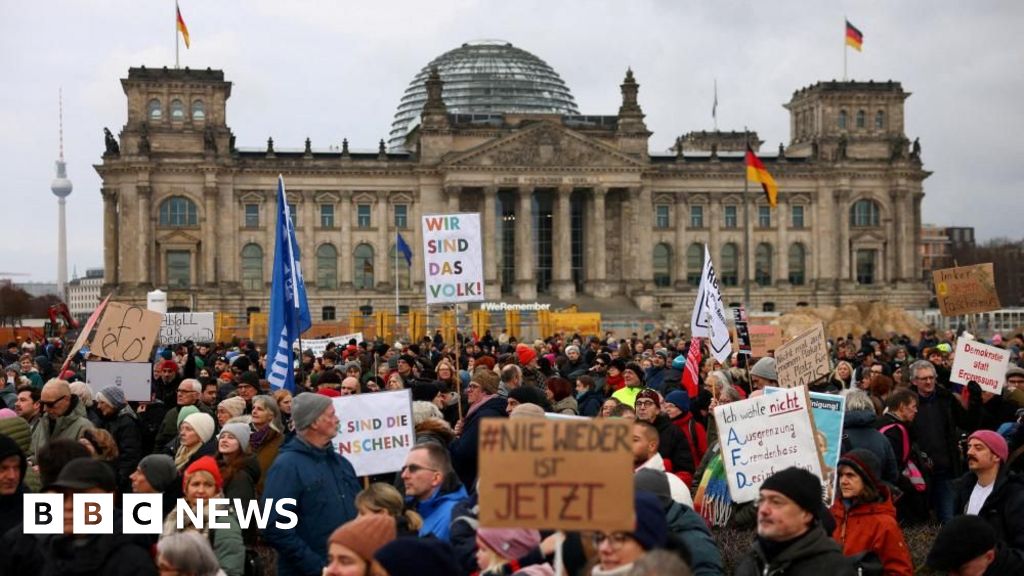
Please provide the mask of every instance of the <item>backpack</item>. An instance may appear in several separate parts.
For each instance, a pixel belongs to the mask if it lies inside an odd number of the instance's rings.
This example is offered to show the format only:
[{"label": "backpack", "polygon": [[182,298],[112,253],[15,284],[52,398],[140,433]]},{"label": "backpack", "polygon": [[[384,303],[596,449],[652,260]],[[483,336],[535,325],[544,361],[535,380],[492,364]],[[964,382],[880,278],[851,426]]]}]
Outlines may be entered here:
[{"label": "backpack", "polygon": [[914,461],[909,438],[909,434],[905,427],[897,423],[891,423],[880,428],[879,432],[883,434],[888,430],[897,427],[900,429],[903,443],[903,452],[906,460],[901,473],[915,491],[924,493],[927,489],[927,483],[921,470]]}]

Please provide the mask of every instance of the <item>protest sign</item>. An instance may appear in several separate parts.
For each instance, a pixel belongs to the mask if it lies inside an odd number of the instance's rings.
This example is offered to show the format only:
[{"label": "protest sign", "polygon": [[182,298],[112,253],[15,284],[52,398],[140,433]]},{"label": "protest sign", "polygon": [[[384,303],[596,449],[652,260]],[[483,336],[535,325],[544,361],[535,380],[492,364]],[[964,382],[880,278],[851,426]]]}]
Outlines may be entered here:
[{"label": "protest sign", "polygon": [[96,356],[118,362],[135,362],[149,359],[157,338],[162,320],[162,315],[140,307],[109,301],[95,334],[90,343],[90,352]]},{"label": "protest sign", "polygon": [[189,313],[165,313],[160,327],[159,338],[160,345],[167,346],[191,341],[195,343],[214,343],[215,327],[215,313]]},{"label": "protest sign", "polygon": [[415,443],[415,435],[412,414],[411,389],[351,395],[333,398],[334,407],[340,422],[339,432],[332,441],[336,451],[351,463],[357,475],[362,476],[395,472],[401,469],[410,450]]},{"label": "protest sign", "polygon": [[149,402],[151,398],[152,364],[148,362],[116,362],[88,361],[86,365],[86,382],[94,394],[105,388],[112,386],[119,388],[124,392],[126,400],[130,401]]},{"label": "protest sign", "polygon": [[829,355],[823,325],[819,324],[798,335],[790,341],[775,350],[775,355],[779,386],[785,388],[807,385],[822,377],[827,376],[830,372]]},{"label": "protest sign", "polygon": [[[809,392],[816,444],[823,463],[823,475],[824,501],[831,506],[835,494],[836,477],[836,469],[842,448],[842,439],[845,408],[845,397],[838,395]],[[770,394],[782,392],[786,389],[772,387],[765,387],[765,394]]]},{"label": "protest sign", "polygon": [[92,331],[103,312],[109,300],[109,294],[96,308],[89,317],[80,332],[66,358],[61,368],[61,372],[67,369],[71,361],[74,357],[85,345],[89,338]]},{"label": "protest sign", "polygon": [[630,422],[617,419],[568,420],[487,418],[481,421],[479,452],[480,526],[568,530],[632,531],[634,527],[633,510],[633,465]]},{"label": "protest sign", "polygon": [[552,312],[550,316],[551,323],[553,328],[558,331],[563,331],[569,334],[578,334],[582,336],[601,336],[601,313],[561,312]]},{"label": "protest sign", "polygon": [[[312,340],[301,339],[302,352],[308,350],[313,352],[314,356],[321,357],[324,353],[328,344],[333,343],[344,348],[353,338],[357,344],[363,342],[363,335],[361,331],[356,333],[346,334],[334,337]],[[297,350],[301,341],[296,341],[294,346]]]},{"label": "protest sign", "polygon": [[734,323],[736,333],[737,345],[740,354],[751,356],[751,339],[749,329],[749,324],[747,314],[742,305],[733,309]]},{"label": "protest sign", "polygon": [[751,355],[756,358],[768,356],[772,352],[779,349],[783,344],[781,329],[777,326],[748,324],[748,330],[750,338]]},{"label": "protest sign", "polygon": [[975,265],[942,269],[933,271],[933,281],[940,310],[943,316],[955,316],[985,312],[1001,308],[994,278],[994,268],[992,262]]},{"label": "protest sign", "polygon": [[479,214],[460,213],[445,215],[423,215],[422,220],[426,299],[426,304],[484,301],[484,285]]},{"label": "protest sign", "polygon": [[714,411],[728,484],[733,501],[739,503],[751,501],[757,497],[760,486],[766,478],[783,469],[794,466],[807,470],[821,478],[821,462],[815,440],[814,431],[806,388],[800,387],[786,389],[780,393],[760,396],[719,406]]},{"label": "protest sign", "polygon": [[1006,381],[1006,373],[1009,366],[1010,356],[1010,351],[984,344],[964,338],[958,338],[955,353],[954,362],[951,369],[950,381],[965,385],[972,381],[976,381],[983,391],[997,394],[1001,393]]}]

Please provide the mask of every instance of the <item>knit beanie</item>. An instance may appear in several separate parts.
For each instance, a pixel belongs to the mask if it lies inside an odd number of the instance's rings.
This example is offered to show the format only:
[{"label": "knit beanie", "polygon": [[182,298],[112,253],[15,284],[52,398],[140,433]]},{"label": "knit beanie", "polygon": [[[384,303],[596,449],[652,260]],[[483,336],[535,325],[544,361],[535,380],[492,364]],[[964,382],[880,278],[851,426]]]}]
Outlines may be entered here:
[{"label": "knit beanie", "polygon": [[218,408],[222,408],[229,413],[230,417],[233,418],[244,414],[246,406],[246,402],[244,398],[237,396],[233,396],[222,401],[218,404]]},{"label": "knit beanie", "polygon": [[665,396],[665,402],[675,405],[683,414],[690,411],[690,399],[688,393],[684,390],[674,390]]},{"label": "knit beanie", "polygon": [[578,346],[572,345],[570,345],[565,348],[565,352],[567,356],[570,352],[575,352],[576,354],[580,354],[580,350]]},{"label": "knit beanie", "polygon": [[210,440],[214,433],[216,424],[214,420],[209,414],[199,412],[187,415],[182,424],[189,424],[200,437],[202,442],[204,443]]},{"label": "knit beanie", "polygon": [[990,523],[981,517],[974,515],[962,515],[954,518],[945,524],[937,535],[926,560],[926,565],[931,569],[944,572],[958,570],[965,564],[997,546],[996,532]]},{"label": "knit beanie", "polygon": [[211,456],[201,456],[185,469],[183,476],[183,481],[182,486],[184,491],[186,490],[190,476],[196,472],[200,471],[204,471],[210,474],[213,478],[218,493],[222,492],[223,484],[223,480],[218,466],[215,459]]},{"label": "knit beanie", "polygon": [[178,476],[178,471],[175,465],[172,457],[164,454],[152,454],[144,457],[139,463],[138,468],[143,474],[150,485],[158,492],[164,492],[170,488]]},{"label": "knit beanie", "polygon": [[122,409],[126,404],[126,398],[122,389],[115,386],[110,386],[102,389],[97,395],[97,399],[105,402],[118,410]]},{"label": "knit beanie", "polygon": [[188,405],[190,406],[181,407],[178,412],[176,422],[176,427],[180,429],[181,424],[184,422],[185,418],[190,415],[198,413],[199,411],[197,407],[193,405]]},{"label": "knit beanie", "polygon": [[516,560],[526,555],[540,544],[541,540],[540,533],[536,530],[501,528],[488,528],[482,527],[477,530],[477,538],[483,542],[501,557],[508,560]]},{"label": "knit beanie", "polygon": [[398,576],[425,574],[458,574],[462,572],[456,560],[454,551],[449,543],[433,538],[398,538],[381,547],[374,555],[374,559],[391,575]]},{"label": "knit beanie", "polygon": [[672,361],[672,368],[678,370],[682,371],[685,367],[686,361],[686,356],[680,355],[675,357]]},{"label": "knit beanie", "polygon": [[244,453],[248,452],[251,432],[249,426],[243,423],[237,422],[229,422],[222,427],[220,434],[228,434],[235,438],[239,443],[241,452]]},{"label": "knit beanie", "polygon": [[508,397],[515,400],[521,404],[534,404],[543,408],[550,405],[543,391],[536,387],[531,385],[524,385],[513,389],[508,392]]},{"label": "knit beanie", "polygon": [[770,381],[777,382],[778,378],[775,359],[771,357],[763,357],[756,362],[750,370],[750,374]]},{"label": "knit beanie", "polygon": [[11,408],[0,408],[0,420],[9,418],[13,418],[17,417],[17,413],[10,409]]},{"label": "knit beanie", "polygon": [[880,489],[881,465],[879,459],[872,451],[865,449],[855,449],[841,455],[839,460],[837,466],[847,466],[860,476],[863,482],[870,485],[876,492]]},{"label": "knit beanie", "polygon": [[1005,463],[1008,459],[1009,452],[1007,443],[1003,436],[991,430],[979,430],[969,435],[969,440],[973,439],[982,442],[994,454],[999,458],[1001,463]]},{"label": "knit beanie", "polygon": [[388,515],[371,514],[369,515],[361,516],[344,524],[335,530],[328,539],[328,544],[338,544],[353,551],[368,564],[372,563],[374,554],[383,546],[397,537],[396,521],[392,516]]},{"label": "knit beanie", "polygon": [[544,418],[545,414],[544,409],[535,404],[529,403],[522,403],[515,407],[509,415],[509,419],[532,418]]},{"label": "knit beanie", "polygon": [[440,392],[440,388],[433,382],[415,382],[411,387],[413,401],[425,401],[429,402],[434,400]]},{"label": "knit beanie", "polygon": [[515,352],[517,356],[520,366],[525,366],[537,358],[537,353],[533,348],[525,344],[521,343],[516,346]]},{"label": "knit beanie", "polygon": [[659,502],[664,510],[670,508],[674,501],[671,496],[671,490],[666,471],[647,468],[642,469],[637,470],[634,476],[634,488],[637,493],[644,492],[652,494],[657,497]]},{"label": "knit beanie", "polygon": [[177,363],[169,359],[164,359],[158,366],[158,370],[161,371],[168,370],[172,370],[177,371],[178,367]]},{"label": "knit beanie", "polygon": [[647,551],[664,547],[668,539],[669,531],[665,512],[656,496],[646,492],[637,492],[634,497],[635,503],[635,509],[636,527],[633,533],[634,539]]},{"label": "knit beanie", "polygon": [[634,373],[639,381],[642,386],[644,382],[644,370],[640,366],[640,365],[634,362],[629,362],[624,366],[624,371],[629,371]]},{"label": "knit beanie", "polygon": [[25,453],[14,439],[4,434],[0,434],[0,462],[12,456],[19,456],[19,461],[21,483],[23,482],[27,468],[27,459]]},{"label": "knit beanie", "polygon": [[770,490],[778,492],[789,498],[806,511],[817,517],[822,505],[822,487],[820,479],[807,470],[794,467],[789,467],[770,476],[762,484],[759,490]]},{"label": "knit beanie", "polygon": [[332,401],[329,397],[319,394],[305,392],[297,395],[293,398],[292,411],[292,418],[295,426],[295,430],[300,431],[307,428],[331,405]]},{"label": "knit beanie", "polygon": [[649,388],[645,388],[638,393],[634,402],[634,404],[636,400],[645,399],[650,400],[654,402],[655,406],[660,408],[661,404],[661,398],[659,394],[654,390]]}]

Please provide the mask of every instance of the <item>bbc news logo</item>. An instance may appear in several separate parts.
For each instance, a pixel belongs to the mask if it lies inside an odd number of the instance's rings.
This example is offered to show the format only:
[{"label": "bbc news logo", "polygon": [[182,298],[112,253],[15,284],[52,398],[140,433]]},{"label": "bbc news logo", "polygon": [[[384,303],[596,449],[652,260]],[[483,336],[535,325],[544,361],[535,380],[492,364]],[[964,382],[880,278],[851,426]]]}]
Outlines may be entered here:
[{"label": "bbc news logo", "polygon": [[[162,494],[124,494],[122,498],[121,518],[117,520],[113,494],[73,493],[71,517],[73,534],[114,534],[114,522],[120,520],[123,534],[162,534],[165,519]],[[184,499],[178,499],[175,508],[176,528],[194,527],[198,529],[225,529],[231,527],[227,519],[232,511],[242,530],[255,526],[261,530],[268,528],[271,511],[275,511],[279,517],[273,526],[278,529],[295,529],[299,520],[294,510],[297,506],[297,500],[288,498],[275,500],[249,501],[238,499],[217,498],[208,500],[198,499],[194,511]],[[26,494],[23,516],[23,534],[64,534],[65,516],[64,494]]]}]

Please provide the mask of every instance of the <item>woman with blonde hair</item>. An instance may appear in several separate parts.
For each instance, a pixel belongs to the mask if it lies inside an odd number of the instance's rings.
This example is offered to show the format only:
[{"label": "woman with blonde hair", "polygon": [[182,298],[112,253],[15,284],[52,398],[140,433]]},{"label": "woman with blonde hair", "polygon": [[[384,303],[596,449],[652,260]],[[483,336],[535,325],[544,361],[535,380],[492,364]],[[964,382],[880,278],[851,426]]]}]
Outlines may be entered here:
[{"label": "woman with blonde hair", "polygon": [[848,362],[843,360],[838,362],[835,369],[829,377],[829,383],[834,386],[840,391],[850,388],[853,374],[853,370],[852,365]]},{"label": "woman with blonde hair", "polygon": [[416,511],[405,509],[403,498],[396,488],[386,483],[377,482],[371,484],[357,495],[355,501],[359,516],[376,515],[388,515],[396,519],[398,533],[413,536],[418,534],[423,522],[422,518]]}]

